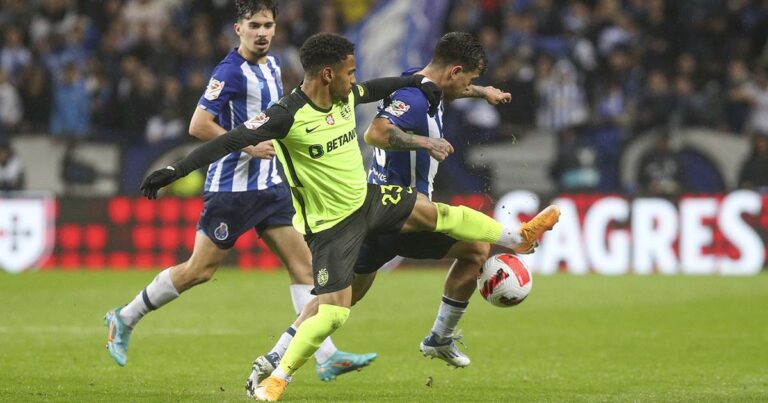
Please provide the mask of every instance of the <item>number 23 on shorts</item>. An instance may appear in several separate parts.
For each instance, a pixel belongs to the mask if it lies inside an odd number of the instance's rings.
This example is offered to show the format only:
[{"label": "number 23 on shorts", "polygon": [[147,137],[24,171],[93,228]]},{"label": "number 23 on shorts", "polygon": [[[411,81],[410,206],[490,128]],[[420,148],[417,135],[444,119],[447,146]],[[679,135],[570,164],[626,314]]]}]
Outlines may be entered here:
[{"label": "number 23 on shorts", "polygon": [[[383,205],[389,204],[396,205],[401,201],[402,192],[404,188],[400,186],[394,185],[381,185],[382,196],[381,200]],[[412,193],[413,189],[409,187],[405,188],[407,193]]]}]

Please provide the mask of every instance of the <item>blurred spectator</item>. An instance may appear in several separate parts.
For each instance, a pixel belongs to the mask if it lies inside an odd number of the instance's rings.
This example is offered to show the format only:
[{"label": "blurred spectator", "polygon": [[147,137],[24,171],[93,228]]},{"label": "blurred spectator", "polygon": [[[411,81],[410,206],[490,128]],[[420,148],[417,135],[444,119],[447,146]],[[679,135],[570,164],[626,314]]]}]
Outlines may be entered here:
[{"label": "blurred spectator", "polygon": [[319,18],[315,32],[319,32],[342,33],[345,28],[343,18],[335,2],[331,1],[326,1],[321,3],[319,10],[316,11]]},{"label": "blurred spectator", "polygon": [[0,71],[4,72],[9,80],[17,85],[21,82],[20,75],[22,70],[31,63],[32,55],[28,48],[23,46],[22,32],[17,27],[9,27],[5,34],[5,39],[3,46],[0,50]]},{"label": "blurred spectator", "polygon": [[47,72],[40,64],[32,64],[25,69],[22,76],[26,88],[21,93],[24,114],[23,117],[22,130],[34,132],[48,132],[51,117],[52,97],[52,86]]},{"label": "blurred spectator", "polygon": [[743,60],[734,60],[729,62],[725,84],[725,92],[727,96],[724,104],[725,122],[729,130],[735,133],[743,133],[745,129],[746,124],[749,114],[749,103],[744,99],[741,89],[745,86],[749,79],[749,72]]},{"label": "blurred spectator", "polygon": [[108,136],[111,132],[111,127],[114,123],[114,117],[110,112],[112,92],[113,89],[109,80],[103,64],[97,58],[93,57],[87,62],[86,86],[90,100],[90,107],[92,119],[92,132],[97,132]]},{"label": "blurred spectator", "polygon": [[[127,24],[127,30],[128,38],[132,41],[138,41],[142,36],[146,34],[150,41],[159,42],[163,30],[168,22],[168,6],[174,2],[168,1],[146,0],[129,0],[125,2],[121,15],[123,19]],[[142,31],[146,32],[143,35]]]},{"label": "blurred spectator", "polygon": [[568,129],[561,132],[559,140],[558,152],[553,164],[550,168],[550,175],[552,179],[556,184],[557,190],[563,192],[586,191],[595,189],[598,185],[600,181],[600,172],[596,166],[596,162],[597,156],[595,150],[590,146],[580,143],[575,129]]},{"label": "blurred spectator", "polygon": [[588,117],[584,93],[579,84],[575,68],[571,62],[566,59],[562,59],[554,63],[550,56],[542,55],[537,62],[537,95],[538,99],[537,126],[541,129],[558,131],[570,128],[585,123]]},{"label": "blurred spectator", "polygon": [[497,106],[501,117],[500,133],[511,133],[520,132],[520,128],[534,126],[536,115],[536,97],[534,68],[530,65],[524,55],[514,55],[510,54],[501,60],[497,68],[488,73],[490,77],[490,85],[512,93],[511,102]]},{"label": "blurred spectator", "polygon": [[21,99],[17,90],[8,80],[5,73],[0,70],[0,134],[4,133],[14,132],[22,117],[22,104]]},{"label": "blurred spectator", "polygon": [[694,88],[694,83],[688,75],[680,75],[675,78],[674,85],[674,98],[675,106],[672,114],[672,118],[677,126],[707,126],[712,124],[712,120],[717,117],[717,111],[708,110],[707,98],[705,94],[699,91]]},{"label": "blurred spectator", "polygon": [[40,3],[40,9],[35,12],[30,24],[29,31],[31,38],[33,44],[55,38],[65,36],[77,23],[78,18],[74,4],[76,2],[69,0],[42,0]]},{"label": "blurred spectator", "polygon": [[637,181],[641,188],[641,194],[648,196],[672,197],[678,195],[682,190],[682,168],[677,153],[672,149],[669,135],[665,133],[657,136],[654,141],[654,145],[644,153],[640,160]]},{"label": "blurred spectator", "polygon": [[768,134],[768,73],[765,68],[756,68],[753,76],[753,80],[745,83],[736,94],[736,99],[743,100],[749,103],[750,107],[750,113],[748,123],[748,130],[752,133]]},{"label": "blurred spectator", "polygon": [[148,120],[146,131],[146,139],[148,143],[153,143],[166,140],[173,140],[178,139],[183,136],[186,130],[186,123],[191,116],[188,117],[182,113],[181,100],[181,86],[178,80],[173,77],[166,77],[163,81],[163,98],[160,103],[160,113],[153,116]]},{"label": "blurred spectator", "polygon": [[647,86],[642,97],[639,102],[637,110],[637,118],[635,122],[635,129],[638,134],[654,128],[668,124],[675,102],[674,96],[670,88],[667,76],[663,71],[653,71],[648,74]]},{"label": "blurred spectator", "polygon": [[125,137],[126,141],[136,140],[143,137],[150,117],[157,111],[159,105],[158,96],[157,80],[155,75],[152,71],[142,65],[136,71],[131,80],[130,89],[121,106],[122,128],[125,132]]},{"label": "blurred spectator", "polygon": [[29,2],[25,0],[0,0],[0,26],[5,26],[14,25],[18,27],[29,27],[32,17],[36,10],[29,6]]},{"label": "blurred spectator", "polygon": [[757,189],[762,192],[768,192],[768,135],[757,134],[753,138],[752,153],[747,161],[743,163],[740,173],[739,182],[739,186],[747,188]]},{"label": "blurred spectator", "polygon": [[347,25],[353,24],[362,18],[368,11],[376,0],[334,0],[338,8],[339,8],[344,19],[344,23]]},{"label": "blurred spectator", "polygon": [[54,102],[50,128],[53,135],[71,137],[84,137],[89,134],[91,114],[90,96],[86,86],[86,82],[75,64],[71,63],[65,66],[54,88],[53,94]]},{"label": "blurred spectator", "polygon": [[25,185],[25,180],[24,167],[22,161],[16,154],[6,138],[0,137],[0,191],[14,191],[23,190]]}]

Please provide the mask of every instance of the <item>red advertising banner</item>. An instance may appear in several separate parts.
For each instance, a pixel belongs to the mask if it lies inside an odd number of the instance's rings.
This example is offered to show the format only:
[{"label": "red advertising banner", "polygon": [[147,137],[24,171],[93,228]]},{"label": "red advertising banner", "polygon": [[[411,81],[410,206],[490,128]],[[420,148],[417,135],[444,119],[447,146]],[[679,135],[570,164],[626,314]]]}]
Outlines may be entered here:
[{"label": "red advertising banner", "polygon": [[[615,195],[561,195],[550,202],[560,206],[562,215],[559,222],[553,230],[545,234],[535,254],[523,257],[532,271],[540,273],[568,272],[574,274],[596,273],[609,275],[630,274],[693,274],[751,275],[759,273],[765,266],[768,226],[768,197],[752,191],[740,190],[726,194],[708,195],[684,195],[676,200],[657,198],[627,198]],[[515,225],[545,206],[536,195],[525,191],[510,193],[499,199],[494,209],[496,219]]]},{"label": "red advertising banner", "polygon": [[[676,200],[653,198],[634,198],[605,194],[564,194],[545,203],[535,194],[525,191],[508,193],[494,203],[485,195],[454,196],[451,203],[468,205],[513,225],[529,218],[548,203],[557,203],[563,214],[556,228],[546,234],[535,254],[523,258],[533,271],[542,274],[560,272],[576,274],[709,274],[746,275],[759,273],[764,267],[768,250],[768,197],[752,191],[740,190],[726,194],[708,195],[686,195]],[[102,270],[150,269],[167,267],[187,259],[191,253],[202,202],[200,198],[163,198],[154,202],[136,196],[111,198],[61,199],[56,202],[56,232],[54,253],[43,263],[42,268]],[[238,240],[227,262],[244,270],[255,269],[274,270],[282,265],[253,230]]]}]

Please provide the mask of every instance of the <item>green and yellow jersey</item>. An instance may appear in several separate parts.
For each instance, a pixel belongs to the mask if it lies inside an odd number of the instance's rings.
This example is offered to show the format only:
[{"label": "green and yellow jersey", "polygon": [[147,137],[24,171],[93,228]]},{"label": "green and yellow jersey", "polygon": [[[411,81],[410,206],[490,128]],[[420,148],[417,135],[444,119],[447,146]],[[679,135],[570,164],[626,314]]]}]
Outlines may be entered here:
[{"label": "green and yellow jersey", "polygon": [[261,114],[247,121],[241,126],[197,148],[183,160],[173,165],[181,177],[235,150],[264,141],[273,140],[280,160],[284,168],[296,211],[293,221],[295,228],[303,234],[314,233],[331,228],[361,207],[365,199],[367,188],[366,174],[357,138],[354,108],[357,104],[378,101],[400,88],[408,86],[419,86],[423,76],[408,76],[377,79],[354,86],[346,101],[338,101],[328,110],[317,106],[298,88]]},{"label": "green and yellow jersey", "polygon": [[340,100],[329,109],[318,108],[299,88],[279,102],[293,115],[293,124],[285,137],[275,141],[278,156],[284,168],[285,175],[292,192],[294,206],[297,212],[293,220],[295,228],[303,233],[321,231],[332,227],[358,209],[364,202],[367,188],[365,171],[357,137],[354,108],[360,89],[355,87],[346,102]]}]

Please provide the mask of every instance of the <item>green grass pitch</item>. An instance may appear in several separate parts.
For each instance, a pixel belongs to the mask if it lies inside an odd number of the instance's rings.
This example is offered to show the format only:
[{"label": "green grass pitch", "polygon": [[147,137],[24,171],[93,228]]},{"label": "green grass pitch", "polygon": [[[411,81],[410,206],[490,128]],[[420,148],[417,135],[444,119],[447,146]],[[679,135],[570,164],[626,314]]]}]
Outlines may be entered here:
[{"label": "green grass pitch", "polygon": [[[330,384],[318,381],[312,364],[303,368],[283,396],[285,401],[458,402],[462,401],[537,402],[731,401],[735,402],[768,401],[768,274],[748,278],[635,276],[535,276],[533,293],[522,305],[509,309],[494,308],[475,295],[461,325],[472,365],[464,370],[452,370],[437,360],[427,360],[418,353],[418,343],[433,323],[445,270],[403,269],[380,276],[367,298],[355,307],[346,325],[333,336],[337,345],[347,351],[380,353],[376,363],[362,371],[345,375]],[[243,386],[254,357],[268,349],[293,318],[285,272],[262,273],[221,270],[212,282],[198,287],[157,312],[152,313],[135,329],[126,368],[117,367],[107,355],[102,315],[110,308],[128,301],[155,276],[148,272],[46,272],[17,275],[0,274],[0,401],[131,401],[185,402],[192,401],[246,401]]]}]

